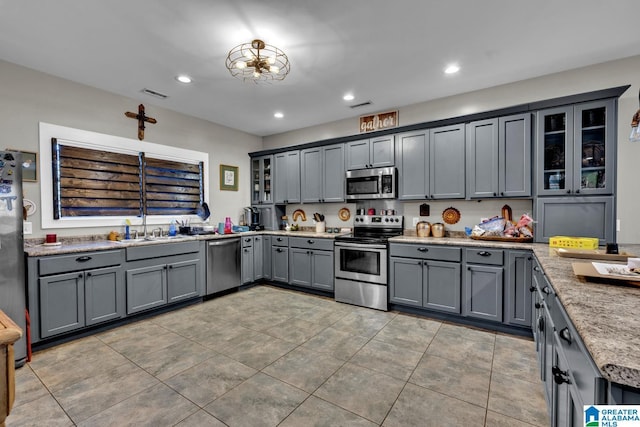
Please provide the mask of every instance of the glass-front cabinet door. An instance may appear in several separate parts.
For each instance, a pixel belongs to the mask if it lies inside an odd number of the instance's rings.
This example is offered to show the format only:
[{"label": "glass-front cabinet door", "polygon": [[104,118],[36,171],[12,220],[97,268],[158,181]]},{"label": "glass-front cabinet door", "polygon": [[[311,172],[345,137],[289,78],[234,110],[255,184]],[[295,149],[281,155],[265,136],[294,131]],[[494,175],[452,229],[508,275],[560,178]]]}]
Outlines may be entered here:
[{"label": "glass-front cabinet door", "polygon": [[272,190],[272,166],[273,160],[272,156],[260,157],[252,158],[251,175],[251,184],[252,204],[269,204],[273,203]]},{"label": "glass-front cabinet door", "polygon": [[539,111],[538,130],[539,141],[538,146],[538,194],[557,195],[570,193],[571,185],[571,178],[567,176],[572,173],[573,129],[573,108],[572,106]]},{"label": "glass-front cabinet door", "polygon": [[615,105],[613,100],[604,100],[539,111],[537,129],[538,140],[537,149],[537,194],[545,196],[604,194],[613,194],[614,130]]},{"label": "glass-front cabinet door", "polygon": [[574,177],[573,188],[575,193],[584,194],[612,194],[613,190],[612,182],[614,174],[613,163],[614,125],[612,121],[614,104],[612,100],[602,101],[575,105],[575,126],[574,147],[576,163],[574,165]]}]

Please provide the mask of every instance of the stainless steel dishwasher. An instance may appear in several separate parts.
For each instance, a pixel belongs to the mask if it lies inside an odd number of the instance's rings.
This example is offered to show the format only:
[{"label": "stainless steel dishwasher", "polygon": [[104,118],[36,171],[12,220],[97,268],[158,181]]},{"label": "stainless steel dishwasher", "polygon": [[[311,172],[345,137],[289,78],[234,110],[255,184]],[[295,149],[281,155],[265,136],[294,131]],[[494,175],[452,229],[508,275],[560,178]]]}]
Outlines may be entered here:
[{"label": "stainless steel dishwasher", "polygon": [[207,263],[206,286],[206,294],[208,295],[241,286],[241,244],[239,236],[238,238],[228,238],[210,241],[207,244]]}]

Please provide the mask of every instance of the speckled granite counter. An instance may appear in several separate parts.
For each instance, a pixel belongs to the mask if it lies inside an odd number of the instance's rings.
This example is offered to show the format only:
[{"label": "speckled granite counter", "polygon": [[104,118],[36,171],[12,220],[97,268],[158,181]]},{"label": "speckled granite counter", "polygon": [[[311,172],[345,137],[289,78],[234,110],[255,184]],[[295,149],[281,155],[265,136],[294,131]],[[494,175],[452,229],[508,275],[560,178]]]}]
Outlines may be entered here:
[{"label": "speckled granite counter", "polygon": [[[533,246],[535,255],[577,330],[581,336],[594,361],[605,378],[613,382],[640,389],[640,317],[638,313],[640,306],[640,288],[620,285],[591,282],[575,276],[572,269],[572,262],[589,262],[585,260],[560,257],[546,245],[538,244]],[[640,256],[640,245],[620,246],[621,250]]]},{"label": "speckled granite counter", "polygon": [[105,239],[95,240],[72,238],[61,238],[61,244],[56,246],[51,246],[40,244],[33,244],[25,245],[24,251],[26,255],[30,257],[56,255],[92,251],[109,250],[134,246],[162,244],[188,241],[236,238],[261,234],[266,235],[281,235],[289,237],[324,238],[332,238],[340,234],[328,233],[317,233],[314,231],[297,231],[293,232],[275,231],[265,231],[255,232],[254,231],[223,235],[211,234],[187,236],[180,235],[168,238],[166,237],[147,240],[140,239],[132,240],[110,241]]}]

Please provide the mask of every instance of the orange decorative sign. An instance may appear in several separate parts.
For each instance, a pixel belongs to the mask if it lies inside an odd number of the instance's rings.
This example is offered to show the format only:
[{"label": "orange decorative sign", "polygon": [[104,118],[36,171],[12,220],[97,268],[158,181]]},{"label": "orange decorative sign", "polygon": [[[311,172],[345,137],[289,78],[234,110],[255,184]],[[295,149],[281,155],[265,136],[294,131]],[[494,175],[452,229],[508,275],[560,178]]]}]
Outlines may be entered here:
[{"label": "orange decorative sign", "polygon": [[360,131],[361,133],[381,130],[398,126],[398,111],[394,111],[390,112],[380,113],[374,115],[364,116],[360,117]]}]

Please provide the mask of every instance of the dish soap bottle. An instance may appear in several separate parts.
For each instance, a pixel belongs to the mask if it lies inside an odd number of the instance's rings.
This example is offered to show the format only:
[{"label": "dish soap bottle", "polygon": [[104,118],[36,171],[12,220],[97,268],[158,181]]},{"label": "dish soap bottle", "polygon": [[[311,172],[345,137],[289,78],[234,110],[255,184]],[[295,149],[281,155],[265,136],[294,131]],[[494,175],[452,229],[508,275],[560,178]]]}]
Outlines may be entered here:
[{"label": "dish soap bottle", "polygon": [[176,231],[175,220],[172,220],[169,227],[168,235],[170,236],[174,236],[176,235]]}]

